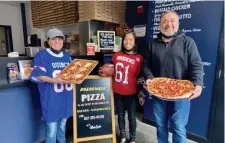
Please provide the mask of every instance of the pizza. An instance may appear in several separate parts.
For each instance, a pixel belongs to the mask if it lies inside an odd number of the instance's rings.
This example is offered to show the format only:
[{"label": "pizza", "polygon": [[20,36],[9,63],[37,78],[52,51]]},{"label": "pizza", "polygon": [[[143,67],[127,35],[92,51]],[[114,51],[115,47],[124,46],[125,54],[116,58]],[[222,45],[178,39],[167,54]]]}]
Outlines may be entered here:
[{"label": "pizza", "polygon": [[29,78],[31,73],[33,69],[31,65],[31,63],[25,63],[24,66],[24,76],[28,78]]},{"label": "pizza", "polygon": [[193,92],[194,87],[193,83],[187,80],[183,80],[175,79],[161,77],[159,78],[155,78],[149,81],[151,82],[145,84],[147,84],[147,89],[149,93],[150,93],[154,96],[164,99],[174,100],[179,99],[184,99],[189,98],[192,94],[192,90]]},{"label": "pizza", "polygon": [[24,70],[24,75],[29,78],[33,69],[34,68],[29,67],[25,67]]},{"label": "pizza", "polygon": [[85,78],[94,68],[98,63],[98,61],[92,60],[76,59],[74,60],[64,69],[62,71],[59,75],[60,78],[66,81],[68,81],[72,83],[80,84]]}]

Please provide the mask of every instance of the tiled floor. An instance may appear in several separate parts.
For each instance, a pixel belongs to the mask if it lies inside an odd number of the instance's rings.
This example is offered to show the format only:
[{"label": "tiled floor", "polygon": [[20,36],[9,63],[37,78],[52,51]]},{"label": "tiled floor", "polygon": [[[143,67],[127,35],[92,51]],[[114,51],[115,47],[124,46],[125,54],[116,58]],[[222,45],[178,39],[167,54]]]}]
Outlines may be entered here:
[{"label": "tiled floor", "polygon": [[[136,143],[157,143],[156,136],[156,131],[155,127],[149,125],[142,122],[141,123],[142,116],[141,114],[137,114],[137,128],[136,139]],[[87,143],[110,143],[112,142],[111,139],[106,139],[108,140],[103,140],[84,142]],[[68,141],[68,143],[72,143],[72,136],[69,136]],[[127,139],[129,137],[128,134],[128,123],[126,126],[127,135]],[[196,143],[196,142],[188,140],[187,139],[187,143]],[[118,134],[119,132],[118,126],[116,121],[116,128]],[[169,141],[172,142],[171,140],[172,138],[172,134],[170,133]],[[117,115],[116,117],[115,116],[117,122]]]}]

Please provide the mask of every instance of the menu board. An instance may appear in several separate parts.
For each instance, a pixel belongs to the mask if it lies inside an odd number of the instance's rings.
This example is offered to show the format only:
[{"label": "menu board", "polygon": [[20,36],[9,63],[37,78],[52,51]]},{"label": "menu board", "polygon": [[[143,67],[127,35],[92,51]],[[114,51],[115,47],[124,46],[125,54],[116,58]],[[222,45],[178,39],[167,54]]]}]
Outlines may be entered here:
[{"label": "menu board", "polygon": [[113,50],[115,46],[115,32],[113,31],[97,31],[98,43],[99,49],[102,50],[100,49],[105,50]]},{"label": "menu board", "polygon": [[74,141],[76,142],[94,140],[102,139],[111,138],[115,141],[115,135],[114,106],[112,93],[111,82],[111,77],[90,76],[86,79],[80,84],[75,85],[74,89],[74,131],[75,129],[74,136]]}]

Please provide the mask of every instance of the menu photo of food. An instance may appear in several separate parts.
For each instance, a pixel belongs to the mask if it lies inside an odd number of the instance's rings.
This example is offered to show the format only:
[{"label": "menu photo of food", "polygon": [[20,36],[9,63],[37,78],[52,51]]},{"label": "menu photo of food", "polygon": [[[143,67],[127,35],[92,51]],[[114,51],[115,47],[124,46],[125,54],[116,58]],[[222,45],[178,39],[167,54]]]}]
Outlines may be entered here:
[{"label": "menu photo of food", "polygon": [[23,80],[28,80],[30,76],[33,69],[32,66],[32,61],[30,60],[19,60],[18,63],[19,61],[19,66],[21,78]]},{"label": "menu photo of food", "polygon": [[8,63],[7,66],[8,80],[9,83],[13,83],[21,81],[20,80],[20,78],[17,64],[15,63]]}]

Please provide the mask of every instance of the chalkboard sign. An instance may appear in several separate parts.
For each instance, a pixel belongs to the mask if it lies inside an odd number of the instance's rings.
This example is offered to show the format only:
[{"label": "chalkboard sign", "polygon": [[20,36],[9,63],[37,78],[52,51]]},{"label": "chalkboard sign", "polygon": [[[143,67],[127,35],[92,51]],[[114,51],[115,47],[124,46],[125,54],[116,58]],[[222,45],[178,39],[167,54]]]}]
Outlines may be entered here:
[{"label": "chalkboard sign", "polygon": [[97,31],[98,43],[98,47],[101,51],[101,49],[104,50],[113,50],[115,46],[115,32],[113,31]]},{"label": "chalkboard sign", "polygon": [[80,84],[74,85],[74,113],[73,117],[74,123],[74,143],[93,140],[112,138],[112,143],[116,143],[115,123],[114,114],[114,106],[112,92],[112,88],[111,77],[89,76]]}]

